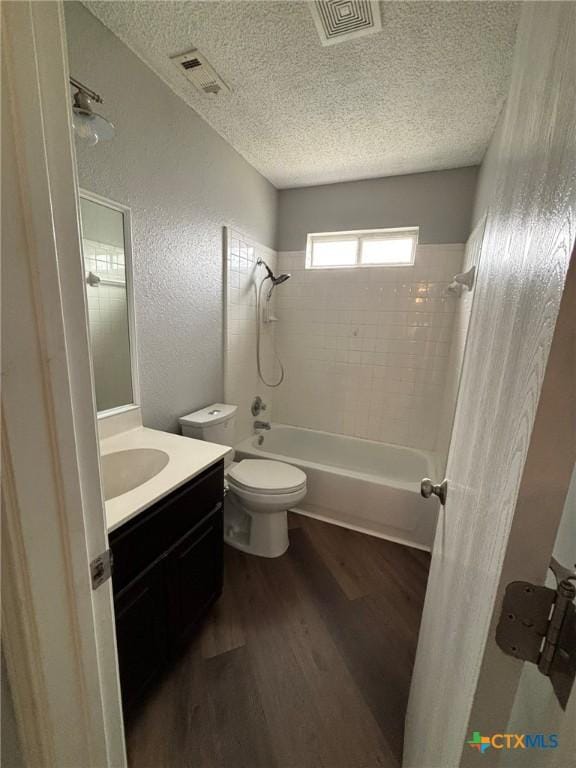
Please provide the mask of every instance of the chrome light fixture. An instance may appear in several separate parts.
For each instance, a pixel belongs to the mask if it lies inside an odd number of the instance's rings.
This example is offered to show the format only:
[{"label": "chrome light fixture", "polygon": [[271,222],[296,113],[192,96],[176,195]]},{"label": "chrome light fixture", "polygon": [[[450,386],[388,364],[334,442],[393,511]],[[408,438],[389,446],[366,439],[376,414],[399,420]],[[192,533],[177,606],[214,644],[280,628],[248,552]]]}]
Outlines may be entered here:
[{"label": "chrome light fixture", "polygon": [[76,90],[73,97],[73,121],[74,131],[77,137],[92,146],[96,145],[100,141],[110,140],[114,137],[115,129],[113,124],[101,115],[94,111],[94,105],[103,103],[102,97],[75,79],[71,77],[69,82]]}]

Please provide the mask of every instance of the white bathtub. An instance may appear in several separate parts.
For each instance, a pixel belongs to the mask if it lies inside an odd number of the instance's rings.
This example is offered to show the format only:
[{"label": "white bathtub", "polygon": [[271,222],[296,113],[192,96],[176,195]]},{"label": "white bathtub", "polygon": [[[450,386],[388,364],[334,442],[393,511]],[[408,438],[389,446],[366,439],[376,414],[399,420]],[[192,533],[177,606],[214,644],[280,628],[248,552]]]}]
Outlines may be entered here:
[{"label": "white bathtub", "polygon": [[308,477],[308,492],[306,498],[296,511],[428,551],[432,547],[438,511],[437,499],[424,500],[420,495],[420,482],[422,477],[436,477],[435,457],[433,453],[414,449],[274,423],[271,430],[264,433],[262,444],[258,445],[259,437],[253,436],[236,445],[236,459],[251,458],[264,458],[285,461],[302,469]]}]

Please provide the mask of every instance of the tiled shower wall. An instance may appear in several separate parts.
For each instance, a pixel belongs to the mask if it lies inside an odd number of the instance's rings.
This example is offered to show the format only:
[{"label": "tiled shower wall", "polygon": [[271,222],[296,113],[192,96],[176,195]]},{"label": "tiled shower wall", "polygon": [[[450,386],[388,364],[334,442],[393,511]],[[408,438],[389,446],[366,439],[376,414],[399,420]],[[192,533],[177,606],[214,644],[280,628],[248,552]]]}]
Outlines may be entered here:
[{"label": "tiled shower wall", "polygon": [[[256,296],[259,283],[266,274],[264,268],[256,266],[256,261],[261,256],[275,272],[277,265],[277,253],[255,242],[238,232],[228,229],[226,240],[225,275],[226,296],[225,305],[226,316],[225,383],[225,402],[238,405],[236,424],[236,440],[240,441],[253,433],[253,418],[250,407],[254,397],[259,394],[267,404],[267,409],[258,418],[272,419],[272,390],[261,383],[258,377],[256,363]],[[264,375],[276,382],[279,372],[273,353],[275,324],[264,324],[262,331],[262,358]]]},{"label": "tiled shower wall", "polygon": [[430,450],[436,449],[439,431],[454,315],[458,299],[445,293],[447,286],[462,265],[464,246],[459,244],[418,246],[414,267],[377,267],[354,269],[306,270],[304,252],[281,252],[278,256],[278,270],[292,273],[292,279],[278,287],[276,295],[278,322],[276,329],[278,350],[286,368],[286,380],[274,393],[274,417],[277,422]]},{"label": "tiled shower wall", "polygon": [[[103,282],[96,286],[86,285],[89,320],[96,390],[97,407],[100,411],[133,401],[131,377],[131,360],[130,355],[125,277],[125,258],[123,249],[107,243],[102,243],[84,238],[83,243],[83,250],[85,273],[92,272],[99,276]],[[118,284],[107,284],[108,280]]]}]

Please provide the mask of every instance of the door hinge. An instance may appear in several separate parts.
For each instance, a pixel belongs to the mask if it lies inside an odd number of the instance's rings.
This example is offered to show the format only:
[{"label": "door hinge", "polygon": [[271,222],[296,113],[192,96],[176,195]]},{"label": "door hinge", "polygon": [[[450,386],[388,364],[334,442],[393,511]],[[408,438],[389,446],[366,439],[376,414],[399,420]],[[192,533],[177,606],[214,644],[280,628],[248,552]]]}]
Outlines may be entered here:
[{"label": "door hinge", "polygon": [[576,588],[571,582],[576,579],[576,573],[564,568],[553,557],[550,566],[558,583],[556,589],[524,582],[511,582],[506,588],[499,622],[496,631],[496,642],[503,652],[518,659],[535,664],[543,675],[549,677],[556,696],[562,708],[566,708],[576,673],[576,608],[574,604]]},{"label": "door hinge", "polygon": [[92,585],[92,589],[95,590],[108,580],[112,576],[113,564],[113,556],[110,550],[107,550],[91,561],[90,566]]}]

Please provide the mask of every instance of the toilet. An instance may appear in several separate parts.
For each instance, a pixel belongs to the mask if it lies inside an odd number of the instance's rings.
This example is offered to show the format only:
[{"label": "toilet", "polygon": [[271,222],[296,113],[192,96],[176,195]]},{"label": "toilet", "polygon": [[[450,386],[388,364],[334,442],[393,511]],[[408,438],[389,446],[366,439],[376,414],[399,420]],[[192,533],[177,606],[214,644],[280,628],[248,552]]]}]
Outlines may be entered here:
[{"label": "toilet", "polygon": [[[306,494],[306,474],[299,469],[283,462],[269,460],[245,459],[238,462],[233,461],[234,451],[225,460],[225,481],[227,490],[224,509],[224,539],[229,545],[248,553],[271,558],[281,556],[289,546],[287,519],[287,511],[303,500]],[[235,439],[235,419],[237,406],[217,403],[180,418],[179,422],[184,436],[233,447]]]}]

